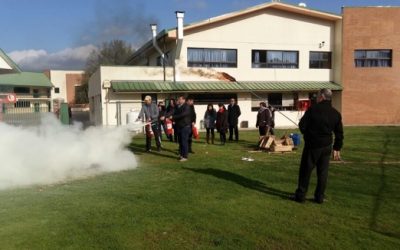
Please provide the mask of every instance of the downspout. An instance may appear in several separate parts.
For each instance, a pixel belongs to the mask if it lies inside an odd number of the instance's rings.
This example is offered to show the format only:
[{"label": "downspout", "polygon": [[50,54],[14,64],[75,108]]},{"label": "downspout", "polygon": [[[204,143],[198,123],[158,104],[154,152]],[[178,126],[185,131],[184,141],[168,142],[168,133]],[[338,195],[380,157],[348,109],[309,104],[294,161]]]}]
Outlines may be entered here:
[{"label": "downspout", "polygon": [[154,48],[155,48],[160,55],[161,56],[161,60],[163,67],[163,80],[166,81],[166,76],[165,55],[161,49],[159,47],[157,43],[157,38],[156,40],[157,34],[157,25],[155,24],[151,24],[152,34],[152,40]]},{"label": "downspout", "polygon": [[183,11],[176,11],[177,25],[177,29],[176,34],[177,32],[175,55],[173,66],[173,72],[174,70],[173,77],[173,81],[176,82],[177,69],[176,68],[176,60],[179,60],[180,58],[181,51],[182,47],[184,33],[183,35],[183,20],[185,12]]}]

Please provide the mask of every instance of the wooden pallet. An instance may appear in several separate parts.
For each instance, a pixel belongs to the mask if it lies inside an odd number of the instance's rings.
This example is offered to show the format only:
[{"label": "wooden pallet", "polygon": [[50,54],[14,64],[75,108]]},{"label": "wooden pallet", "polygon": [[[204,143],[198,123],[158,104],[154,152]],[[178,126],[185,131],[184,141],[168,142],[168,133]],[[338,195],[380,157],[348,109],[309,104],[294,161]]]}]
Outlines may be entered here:
[{"label": "wooden pallet", "polygon": [[286,135],[279,139],[272,135],[267,135],[269,136],[261,136],[259,140],[259,148],[273,152],[289,152],[293,150],[294,146],[293,140],[290,137],[286,136]]}]

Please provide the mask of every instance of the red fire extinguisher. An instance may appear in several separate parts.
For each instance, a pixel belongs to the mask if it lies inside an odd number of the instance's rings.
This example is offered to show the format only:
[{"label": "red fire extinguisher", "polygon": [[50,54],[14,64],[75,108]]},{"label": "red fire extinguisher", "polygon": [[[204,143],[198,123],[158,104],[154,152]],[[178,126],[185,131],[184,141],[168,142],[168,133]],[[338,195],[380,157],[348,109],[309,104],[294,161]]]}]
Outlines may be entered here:
[{"label": "red fire extinguisher", "polygon": [[166,128],[166,134],[168,135],[172,135],[173,133],[173,126],[172,126],[173,124],[171,119],[166,119],[165,122],[167,130]]},{"label": "red fire extinguisher", "polygon": [[149,137],[153,137],[154,135],[154,134],[151,127],[151,123],[150,123],[145,126],[146,136]]},{"label": "red fire extinguisher", "polygon": [[194,124],[192,127],[192,132],[193,136],[195,139],[199,139],[199,133],[197,128]]}]

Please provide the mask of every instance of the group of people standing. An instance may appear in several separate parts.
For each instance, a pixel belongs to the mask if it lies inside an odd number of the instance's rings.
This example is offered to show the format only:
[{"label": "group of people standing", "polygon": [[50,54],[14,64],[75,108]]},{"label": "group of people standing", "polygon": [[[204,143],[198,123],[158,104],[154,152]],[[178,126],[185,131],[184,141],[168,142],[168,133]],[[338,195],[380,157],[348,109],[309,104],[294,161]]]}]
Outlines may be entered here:
[{"label": "group of people standing", "polygon": [[[307,192],[312,170],[316,167],[318,180],[314,195],[314,200],[318,203],[324,203],[325,191],[327,183],[329,163],[332,151],[334,160],[341,160],[340,153],[343,143],[343,128],[341,114],[331,106],[332,95],[332,91],[328,89],[321,89],[318,93],[317,102],[309,108],[299,122],[299,128],[304,136],[305,144],[301,159],[298,182],[298,186],[292,199],[301,203],[305,202],[305,197]],[[193,98],[188,97],[187,101],[184,96],[179,96],[178,100],[171,99],[167,108],[163,102],[159,103],[158,107],[153,103],[150,96],[146,96],[138,118],[147,121],[146,132],[152,130],[157,146],[157,150],[161,150],[161,131],[163,127],[165,132],[166,121],[171,120],[173,123],[174,135],[168,134],[169,141],[179,141],[179,161],[187,161],[189,153],[193,153],[191,145],[192,143],[192,133],[196,120],[196,114],[193,103]],[[208,104],[207,109],[204,115],[204,123],[206,130],[206,142],[214,144],[215,135],[214,132],[215,129],[219,132],[221,144],[225,144],[226,140],[226,134],[229,129],[229,140],[239,141],[238,119],[241,114],[240,108],[237,104],[235,99],[231,99],[227,110],[223,103],[218,103],[218,111],[214,109],[213,104]],[[267,106],[266,102],[260,102],[260,106],[257,116],[256,126],[258,127],[260,135],[273,134],[274,122],[274,111],[273,107]],[[151,138],[150,133],[146,133],[146,150],[151,151]],[[333,132],[335,136],[334,141],[332,137]]]},{"label": "group of people standing", "polygon": [[168,121],[172,122],[174,133],[166,133],[169,140],[174,141],[179,143],[179,161],[187,161],[189,153],[194,153],[192,150],[192,133],[196,120],[196,115],[193,103],[193,98],[189,98],[186,100],[185,96],[179,96],[176,100],[171,98],[168,108],[166,108],[164,102],[159,102],[158,106],[152,102],[151,96],[146,96],[144,99],[144,103],[138,117],[138,120],[142,120],[146,122],[146,151],[151,152],[151,138],[154,137],[157,147],[157,151],[161,151],[161,146],[162,130],[167,131],[166,125]]},{"label": "group of people standing", "polygon": [[[145,131],[146,129],[146,151],[151,152],[151,142],[153,135],[157,146],[157,151],[161,151],[162,129],[169,140],[179,143],[179,161],[187,161],[189,153],[194,153],[192,147],[193,130],[196,122],[196,114],[194,106],[194,99],[191,97],[186,98],[182,95],[175,99],[170,99],[168,107],[166,107],[164,102],[159,102],[158,105],[152,102],[151,96],[144,97],[144,104],[139,114],[138,119],[146,122]],[[214,109],[213,104],[208,104],[207,109],[204,115],[204,126],[206,129],[206,140],[208,144],[210,143],[214,144],[215,138],[215,128],[220,135],[220,141],[223,146],[226,142],[226,135],[229,131],[229,141],[239,141],[238,119],[241,114],[240,107],[237,105],[236,100],[232,98],[227,109],[223,103],[218,103],[218,111]],[[168,129],[167,127],[168,123],[173,129],[174,133],[167,133]]]},{"label": "group of people standing", "polygon": [[236,142],[239,140],[238,123],[238,119],[241,114],[240,108],[237,104],[235,98],[231,98],[227,110],[223,103],[218,103],[218,112],[214,108],[212,103],[208,104],[207,109],[204,115],[204,126],[206,129],[206,141],[209,145],[211,139],[211,143],[214,144],[215,135],[214,130],[216,129],[220,136],[220,141],[223,146],[226,142],[226,135],[229,130],[229,141],[233,141],[233,134]]}]

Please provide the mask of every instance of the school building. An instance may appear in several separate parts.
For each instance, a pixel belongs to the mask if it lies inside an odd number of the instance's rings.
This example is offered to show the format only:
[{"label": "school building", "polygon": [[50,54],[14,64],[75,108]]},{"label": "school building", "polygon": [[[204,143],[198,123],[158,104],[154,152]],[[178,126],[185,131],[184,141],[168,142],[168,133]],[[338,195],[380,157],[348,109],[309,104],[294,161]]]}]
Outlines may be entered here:
[{"label": "school building", "polygon": [[77,71],[55,70],[46,70],[44,73],[50,80],[53,83],[54,87],[51,91],[51,95],[52,99],[61,102],[65,102],[69,104],[75,104],[76,89],[80,87],[83,83],[84,71]]},{"label": "school building", "polygon": [[400,24],[400,7],[381,6],[383,7],[343,7],[343,42],[342,81],[344,90],[342,97],[342,110],[343,120],[346,125],[400,125]]},{"label": "school building", "polygon": [[51,89],[53,86],[49,79],[42,73],[29,72],[25,72],[20,69],[19,66],[0,49],[0,122],[6,122],[18,125],[21,124],[32,124],[40,121],[40,113],[51,112]]},{"label": "school building", "polygon": [[331,88],[334,94],[333,105],[341,111],[342,93],[342,16],[307,8],[303,5],[293,5],[276,2],[270,2],[191,24],[184,24],[184,12],[176,12],[177,27],[159,32],[153,27],[154,38],[138,49],[127,62],[130,66],[101,66],[89,80],[89,95],[92,124],[113,126],[127,123],[127,112],[132,109],[140,110],[141,101],[145,95],[151,95],[156,102],[183,94],[190,94],[194,96],[197,115],[197,126],[201,128],[201,121],[208,103],[227,102],[232,96],[237,99],[242,111],[239,121],[241,128],[254,128],[259,102],[266,100],[281,112],[276,112],[276,127],[295,127],[291,120],[298,122],[314,94],[321,88]]}]

